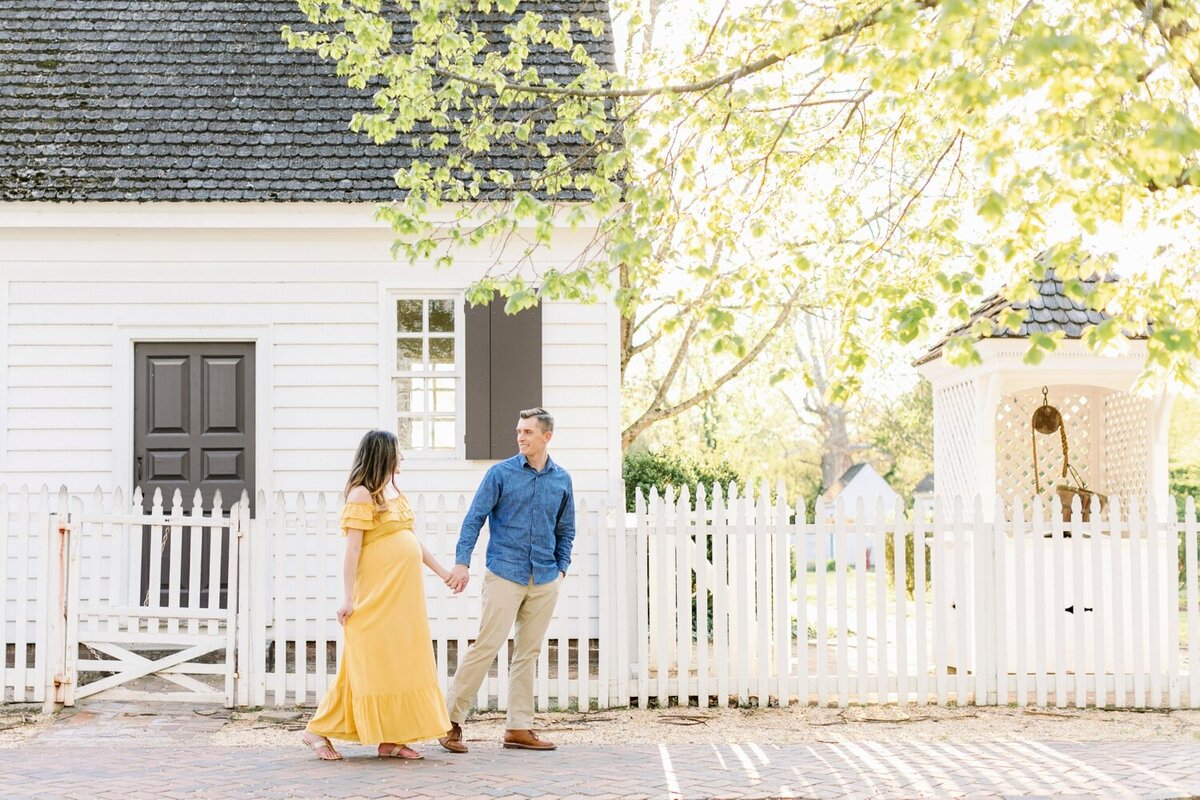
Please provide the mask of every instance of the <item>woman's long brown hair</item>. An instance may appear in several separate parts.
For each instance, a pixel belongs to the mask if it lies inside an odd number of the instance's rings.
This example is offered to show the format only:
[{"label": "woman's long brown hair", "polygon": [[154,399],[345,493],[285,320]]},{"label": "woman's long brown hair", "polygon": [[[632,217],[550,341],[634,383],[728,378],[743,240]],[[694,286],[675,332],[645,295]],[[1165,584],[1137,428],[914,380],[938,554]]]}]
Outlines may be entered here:
[{"label": "woman's long brown hair", "polygon": [[389,484],[394,485],[395,475],[399,461],[399,449],[397,437],[389,431],[381,430],[371,430],[364,435],[357,449],[344,492],[347,497],[352,489],[357,486],[363,486],[368,490],[377,508],[383,508],[385,504],[384,489]]}]

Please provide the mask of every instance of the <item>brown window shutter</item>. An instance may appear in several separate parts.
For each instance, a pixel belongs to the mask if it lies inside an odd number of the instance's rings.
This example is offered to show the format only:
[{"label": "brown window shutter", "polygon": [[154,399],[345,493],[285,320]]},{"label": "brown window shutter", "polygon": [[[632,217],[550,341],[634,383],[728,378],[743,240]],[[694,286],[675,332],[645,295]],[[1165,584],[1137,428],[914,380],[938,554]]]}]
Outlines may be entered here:
[{"label": "brown window shutter", "polygon": [[466,396],[465,447],[467,459],[501,459],[516,454],[514,427],[520,410],[542,405],[542,327],[541,306],[536,306],[512,315],[504,314],[505,299],[498,297],[489,304],[466,308]]},{"label": "brown window shutter", "polygon": [[465,313],[465,447],[465,454],[467,459],[488,459],[490,455],[490,408],[491,404],[490,309],[488,305],[467,306]]}]

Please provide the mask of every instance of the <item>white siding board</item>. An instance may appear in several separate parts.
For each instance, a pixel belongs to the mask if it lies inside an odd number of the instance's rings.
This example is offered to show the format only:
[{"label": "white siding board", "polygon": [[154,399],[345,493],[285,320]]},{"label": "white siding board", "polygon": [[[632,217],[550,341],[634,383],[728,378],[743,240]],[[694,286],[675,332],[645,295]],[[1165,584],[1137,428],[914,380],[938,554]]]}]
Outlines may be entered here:
[{"label": "white siding board", "polygon": [[273,326],[276,345],[319,345],[368,344],[377,347],[378,333],[378,323],[373,319],[377,311],[372,307],[370,322],[355,322],[315,324],[311,322],[304,323],[278,322]]},{"label": "white siding board", "polygon": [[11,489],[22,484],[27,484],[31,487],[52,486],[56,489],[61,486],[72,487],[85,487],[89,493],[98,486],[108,490],[112,481],[108,471],[88,470],[64,470],[57,467],[50,470],[38,470],[22,467],[13,467],[10,463],[0,470],[0,481],[9,485]]},{"label": "white siding board", "polygon": [[[234,302],[229,300],[209,305],[181,302],[177,304],[160,303],[155,305],[115,304],[80,306],[72,308],[69,316],[59,316],[55,326],[78,323],[99,324],[113,320],[135,321],[140,325],[164,324],[171,325],[240,324],[270,322],[310,323],[315,322],[353,322],[376,314],[376,305],[330,302],[312,303]],[[45,318],[46,310],[53,307],[24,304],[10,304],[11,319],[15,323],[34,323]],[[68,304],[74,301],[63,298]]]},{"label": "white siding board", "polygon": [[599,405],[593,406],[571,406],[559,405],[552,409],[556,422],[556,429],[581,428],[596,426],[603,420],[607,410],[604,406]]},{"label": "white siding board", "polygon": [[9,391],[9,408],[107,408],[111,407],[111,390],[107,390],[91,387],[59,386],[50,391],[43,387],[12,387]]},{"label": "white siding board", "polygon": [[66,452],[85,451],[106,452],[111,451],[112,433],[110,428],[90,429],[73,426],[69,428],[47,429],[14,429],[10,427],[8,441],[10,451],[30,451]]},{"label": "white siding board", "polygon": [[607,333],[606,327],[602,325],[580,323],[576,325],[559,324],[555,325],[545,325],[543,329],[543,346],[590,344],[604,344]]},{"label": "white siding board", "polygon": [[10,432],[27,430],[38,431],[57,428],[68,421],[75,430],[100,430],[111,431],[112,413],[110,408],[89,408],[71,409],[68,416],[59,409],[37,408],[11,409],[9,414],[8,427]]},{"label": "white siding board", "polygon": [[606,389],[607,372],[605,366],[577,366],[544,366],[543,371],[543,386],[570,387],[580,389],[589,388]]},{"label": "white siding board", "polygon": [[552,447],[554,451],[572,452],[577,449],[605,449],[608,443],[607,438],[608,434],[607,429],[602,427],[584,428],[560,426],[556,418],[556,431],[552,443]]},{"label": "white siding board", "polygon": [[[279,303],[322,303],[334,289],[327,284],[291,280],[275,282],[243,281],[221,282],[170,281],[167,299],[192,305],[227,304],[247,296],[266,298]],[[55,294],[65,292],[72,294],[72,306],[139,304],[158,304],[164,301],[161,275],[158,282],[138,281],[72,282],[54,285],[43,282],[11,282],[10,302],[33,306],[56,305],[55,297],[46,289],[52,285]],[[373,303],[377,289],[375,282],[339,282],[335,288],[340,299],[353,302]],[[246,275],[254,275],[254,265],[247,265]]]},{"label": "white siding board", "polygon": [[276,426],[274,442],[276,450],[333,450],[344,454],[352,452],[367,429],[367,426],[342,427],[342,426],[321,425],[317,419],[312,419],[313,425],[305,428],[283,428]]},{"label": "white siding board", "polygon": [[104,388],[111,387],[113,378],[112,365],[98,366],[64,365],[45,366],[9,365],[9,387],[48,387],[59,386],[68,381],[74,386]]},{"label": "white siding board", "polygon": [[602,303],[579,303],[555,301],[548,301],[543,306],[543,323],[548,326],[587,324],[594,324],[604,327],[606,323],[606,306]]},{"label": "white siding board", "polygon": [[276,369],[288,366],[303,366],[307,367],[367,364],[374,368],[377,362],[378,347],[374,344],[348,344],[336,345],[312,344],[306,345],[288,344],[284,345],[276,344],[274,349]]},{"label": "white siding board", "polygon": [[27,324],[12,324],[10,319],[9,334],[10,348],[16,345],[50,346],[79,345],[103,345],[111,347],[112,339],[112,324],[81,325],[71,321],[67,324],[42,320]]},{"label": "white siding board", "polygon": [[44,473],[50,475],[44,481],[56,487],[62,480],[56,476],[64,465],[68,464],[76,471],[96,474],[86,485],[94,484],[98,479],[107,482],[107,474],[111,469],[112,454],[110,449],[100,450],[82,450],[76,447],[67,452],[42,449],[32,450],[20,450],[9,448],[8,471]]},{"label": "white siding board", "polygon": [[343,449],[316,449],[310,448],[293,450],[276,448],[274,452],[274,466],[277,472],[302,472],[325,471],[344,472],[348,470],[353,453]]},{"label": "white siding board", "polygon": [[[330,407],[322,408],[290,406],[274,408],[274,417],[277,433],[289,429],[297,429],[311,432],[316,429],[328,428],[330,421]],[[341,406],[336,408],[337,413],[336,426],[358,431],[360,435],[378,423],[378,409],[374,404],[360,407]]]},{"label": "white siding board", "polygon": [[9,367],[26,366],[92,367],[97,366],[112,367],[112,348],[108,345],[62,345],[58,344],[36,345],[26,344],[18,347],[13,347],[9,359]]},{"label": "white siding board", "polygon": [[316,367],[311,365],[283,365],[275,364],[275,384],[276,388],[285,387],[348,385],[373,387],[378,373],[378,366],[374,364],[345,364]]},{"label": "white siding board", "polygon": [[544,347],[543,358],[544,367],[575,366],[603,366],[607,368],[607,348],[603,345],[575,345],[568,347],[562,347],[556,346]]},{"label": "white siding board", "polygon": [[550,385],[543,388],[543,405],[557,415],[559,409],[573,408],[577,409],[586,408],[594,408],[600,405],[605,398],[604,393],[594,390],[590,392],[569,386],[556,386]]}]

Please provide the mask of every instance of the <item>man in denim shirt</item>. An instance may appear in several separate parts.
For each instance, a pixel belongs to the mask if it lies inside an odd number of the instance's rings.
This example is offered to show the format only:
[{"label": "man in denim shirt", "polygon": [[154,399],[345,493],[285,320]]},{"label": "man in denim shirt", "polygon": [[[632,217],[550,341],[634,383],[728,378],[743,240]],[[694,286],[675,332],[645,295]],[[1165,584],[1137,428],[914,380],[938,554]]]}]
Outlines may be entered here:
[{"label": "man in denim shirt", "polygon": [[532,730],[534,715],[534,667],[555,608],[560,584],[570,565],[572,544],[575,536],[573,488],[569,474],[550,459],[546,448],[553,434],[554,418],[543,408],[520,411],[516,432],[519,454],[492,466],[487,472],[462,523],[455,564],[446,583],[457,593],[467,586],[471,555],[485,519],[489,521],[490,536],[487,548],[480,632],[458,666],[447,699],[451,729],[439,742],[452,753],[467,753],[461,726],[499,648],[516,622],[514,652],[509,673],[510,686],[504,748],[552,750],[557,746],[541,738]]}]

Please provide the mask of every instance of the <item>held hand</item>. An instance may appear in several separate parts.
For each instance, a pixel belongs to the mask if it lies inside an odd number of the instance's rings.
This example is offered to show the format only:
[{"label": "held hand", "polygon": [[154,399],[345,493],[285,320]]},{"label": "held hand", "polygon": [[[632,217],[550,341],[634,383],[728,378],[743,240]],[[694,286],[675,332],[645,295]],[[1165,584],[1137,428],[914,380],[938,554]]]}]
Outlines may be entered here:
[{"label": "held hand", "polygon": [[344,626],[349,616],[353,613],[354,609],[353,603],[348,601],[341,606],[337,611],[337,619],[339,623]]},{"label": "held hand", "polygon": [[446,585],[456,594],[461,593],[466,587],[469,581],[469,571],[467,566],[460,564],[455,564],[445,581]]}]

